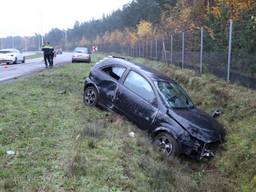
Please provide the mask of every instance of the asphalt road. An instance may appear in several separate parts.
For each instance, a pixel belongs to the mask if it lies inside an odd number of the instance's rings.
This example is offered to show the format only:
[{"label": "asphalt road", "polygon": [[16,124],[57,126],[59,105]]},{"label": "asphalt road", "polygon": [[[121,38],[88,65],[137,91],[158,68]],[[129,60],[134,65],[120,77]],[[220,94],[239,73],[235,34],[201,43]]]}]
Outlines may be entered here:
[{"label": "asphalt road", "polygon": [[[45,65],[43,59],[44,58],[38,58],[34,59],[26,60],[26,63],[24,64],[5,65],[1,64],[0,67],[0,83],[11,81],[15,79],[17,79],[23,76],[31,74],[31,73],[39,71],[45,69]],[[56,55],[58,56],[54,58],[54,65],[56,68],[56,66],[68,63],[71,63],[71,53],[64,53],[60,55]]]}]

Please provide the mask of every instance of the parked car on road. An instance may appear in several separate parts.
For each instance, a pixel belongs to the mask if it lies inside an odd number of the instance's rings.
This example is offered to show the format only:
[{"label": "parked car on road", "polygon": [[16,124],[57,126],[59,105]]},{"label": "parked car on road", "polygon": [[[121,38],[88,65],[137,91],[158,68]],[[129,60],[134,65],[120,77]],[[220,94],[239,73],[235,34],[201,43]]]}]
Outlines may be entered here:
[{"label": "parked car on road", "polygon": [[186,92],[177,82],[162,74],[148,67],[139,64],[135,64],[122,58],[109,57],[99,62],[92,68],[89,76],[85,78],[84,87],[84,95],[83,100],[86,105],[91,106],[98,105],[109,110],[114,111],[125,116],[137,125],[142,129],[147,131],[152,138],[155,145],[162,153],[168,157],[173,157],[182,153],[195,156],[201,159],[214,156],[213,146],[223,141],[225,133],[223,126],[212,117],[195,106]]},{"label": "parked car on road", "polygon": [[72,63],[75,62],[83,61],[85,62],[89,62],[90,64],[91,60],[91,55],[89,49],[86,47],[78,47],[74,49],[72,56]]},{"label": "parked car on road", "polygon": [[0,52],[0,63],[15,64],[20,63],[18,62],[22,63],[25,63],[25,57],[19,50],[15,49],[1,49]]}]

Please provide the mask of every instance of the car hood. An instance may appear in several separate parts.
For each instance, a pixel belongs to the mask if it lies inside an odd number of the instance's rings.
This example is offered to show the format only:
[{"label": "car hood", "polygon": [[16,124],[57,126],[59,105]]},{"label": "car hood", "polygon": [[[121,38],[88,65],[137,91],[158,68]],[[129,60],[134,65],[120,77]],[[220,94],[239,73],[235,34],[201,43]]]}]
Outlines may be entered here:
[{"label": "car hood", "polygon": [[220,141],[222,141],[225,135],[225,131],[222,125],[209,115],[201,110],[197,108],[193,108],[191,109],[169,109],[168,111],[169,115],[173,118],[183,127],[194,137],[206,143],[210,143]]}]

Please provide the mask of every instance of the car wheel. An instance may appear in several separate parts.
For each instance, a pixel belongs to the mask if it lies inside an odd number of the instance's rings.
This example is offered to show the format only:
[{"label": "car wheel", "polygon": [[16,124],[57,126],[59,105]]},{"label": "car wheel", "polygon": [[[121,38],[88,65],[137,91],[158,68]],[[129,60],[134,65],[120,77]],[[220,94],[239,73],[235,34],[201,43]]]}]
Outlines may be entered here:
[{"label": "car wheel", "polygon": [[179,145],[175,139],[168,133],[164,132],[163,132],[155,136],[154,141],[154,146],[166,157],[170,159],[174,157],[179,155],[180,153],[180,149]]},{"label": "car wheel", "polygon": [[17,64],[17,57],[15,57],[15,61],[14,59],[13,64]]},{"label": "car wheel", "polygon": [[97,104],[98,98],[98,93],[95,87],[91,86],[90,86],[86,88],[85,87],[83,100],[86,105],[91,106],[95,106]]},{"label": "car wheel", "polygon": [[23,57],[22,63],[25,63],[25,57]]}]

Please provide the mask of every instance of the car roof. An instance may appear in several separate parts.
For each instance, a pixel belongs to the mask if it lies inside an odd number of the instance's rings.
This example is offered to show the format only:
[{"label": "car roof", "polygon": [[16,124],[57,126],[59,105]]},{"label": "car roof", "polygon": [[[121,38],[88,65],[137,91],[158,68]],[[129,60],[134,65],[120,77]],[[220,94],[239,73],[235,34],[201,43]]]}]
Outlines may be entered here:
[{"label": "car roof", "polygon": [[124,58],[118,57],[111,57],[113,56],[102,59],[102,62],[99,62],[99,67],[104,67],[102,66],[117,64],[133,70],[138,72],[143,75],[153,80],[159,80],[175,82],[175,81],[171,79],[167,76],[163,74],[158,71],[144,65],[138,63],[134,63]]}]

